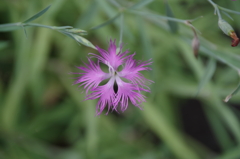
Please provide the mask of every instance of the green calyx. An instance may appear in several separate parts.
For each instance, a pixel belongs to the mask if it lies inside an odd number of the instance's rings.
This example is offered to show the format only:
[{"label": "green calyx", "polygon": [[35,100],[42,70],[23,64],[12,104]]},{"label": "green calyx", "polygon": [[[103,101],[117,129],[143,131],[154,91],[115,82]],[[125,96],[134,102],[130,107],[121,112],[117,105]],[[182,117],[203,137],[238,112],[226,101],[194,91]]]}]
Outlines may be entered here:
[{"label": "green calyx", "polygon": [[234,30],[230,24],[228,23],[223,19],[219,19],[218,24],[220,28],[226,35],[230,36],[233,31],[234,33]]}]

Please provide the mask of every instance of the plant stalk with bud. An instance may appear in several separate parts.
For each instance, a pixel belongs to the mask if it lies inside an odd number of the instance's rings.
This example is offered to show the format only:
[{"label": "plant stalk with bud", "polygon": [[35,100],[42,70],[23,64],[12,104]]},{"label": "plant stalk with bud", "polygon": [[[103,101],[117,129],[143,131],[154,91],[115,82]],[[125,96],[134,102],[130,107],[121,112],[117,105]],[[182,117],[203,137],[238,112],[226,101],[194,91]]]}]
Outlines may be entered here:
[{"label": "plant stalk with bud", "polygon": [[224,33],[225,34],[228,36],[229,36],[233,39],[232,42],[231,46],[234,47],[238,45],[240,41],[237,35],[231,25],[224,20],[221,16],[220,11],[220,9],[226,11],[230,11],[225,9],[226,8],[221,7],[216,4],[211,0],[208,0],[213,6],[215,10],[215,15],[217,12],[218,18],[218,24],[220,28]]}]

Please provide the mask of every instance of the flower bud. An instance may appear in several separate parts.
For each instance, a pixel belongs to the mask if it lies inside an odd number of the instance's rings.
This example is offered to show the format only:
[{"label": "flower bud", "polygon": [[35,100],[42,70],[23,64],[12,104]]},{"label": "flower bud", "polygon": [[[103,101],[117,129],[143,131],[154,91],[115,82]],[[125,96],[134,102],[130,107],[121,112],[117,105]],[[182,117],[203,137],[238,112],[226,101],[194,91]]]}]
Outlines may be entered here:
[{"label": "flower bud", "polygon": [[83,35],[87,35],[87,32],[84,30],[82,30],[77,28],[74,28],[70,29],[66,29],[65,31],[75,34]]},{"label": "flower bud", "polygon": [[235,32],[231,32],[233,33],[230,33],[230,37],[233,39],[232,42],[231,46],[234,47],[238,45],[240,40],[239,39],[237,36]]},{"label": "flower bud", "polygon": [[200,45],[199,39],[198,38],[196,34],[195,34],[193,39],[192,42],[192,46],[195,57],[197,58]]},{"label": "flower bud", "polygon": [[234,30],[231,25],[224,20],[223,19],[219,19],[218,24],[220,28],[226,35],[230,36],[231,33],[235,31]]},{"label": "flower bud", "polygon": [[223,19],[219,19],[218,24],[220,28],[225,34],[229,36],[233,39],[232,42],[231,46],[235,47],[236,46],[239,44],[239,40],[240,41],[231,25],[224,20]]},{"label": "flower bud", "polygon": [[192,30],[194,34],[194,38],[192,40],[192,47],[194,55],[197,59],[198,56],[198,53],[200,45],[200,42],[197,35],[197,31],[193,25],[192,25],[190,21],[185,21],[185,25],[186,24],[191,27]]}]

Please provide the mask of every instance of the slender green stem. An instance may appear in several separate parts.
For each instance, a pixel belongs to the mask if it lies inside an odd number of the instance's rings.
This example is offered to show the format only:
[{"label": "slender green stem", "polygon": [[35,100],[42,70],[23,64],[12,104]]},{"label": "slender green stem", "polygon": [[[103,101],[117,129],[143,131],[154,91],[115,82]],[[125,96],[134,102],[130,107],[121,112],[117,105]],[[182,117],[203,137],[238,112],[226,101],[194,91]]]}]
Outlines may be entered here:
[{"label": "slender green stem", "polygon": [[219,19],[222,19],[219,9],[216,7],[216,9],[218,16]]},{"label": "slender green stem", "polygon": [[123,12],[120,16],[120,33],[119,42],[119,46],[122,42],[123,32],[123,28],[124,24],[123,26],[124,21],[124,17]]},{"label": "slender green stem", "polygon": [[25,26],[29,26],[40,27],[51,29],[55,29],[51,26],[48,26],[34,23],[24,23],[21,25]]},{"label": "slender green stem", "polygon": [[43,25],[35,23],[23,23],[23,26],[28,26],[41,27],[55,30],[67,29],[71,29],[74,27],[70,26],[59,26],[61,27],[55,26],[51,26]]},{"label": "slender green stem", "polygon": [[0,24],[0,28],[10,27],[15,26],[20,26],[21,24],[21,22],[17,22],[19,23],[12,23]]},{"label": "slender green stem", "polygon": [[210,3],[211,3],[217,12],[218,18],[221,19],[222,19],[219,9],[217,4],[215,4],[212,0],[208,0],[209,2]]},{"label": "slender green stem", "polygon": [[61,27],[54,26],[50,26],[34,23],[27,23],[17,22],[19,23],[14,23],[0,24],[0,32],[2,31],[7,32],[5,31],[10,31],[19,29],[23,27],[40,27],[56,30],[66,29],[70,29],[74,28],[71,26],[59,26]]},{"label": "slender green stem", "polygon": [[217,5],[220,10],[231,13],[235,14],[240,15],[240,12],[235,11],[222,7],[218,5]]},{"label": "slender green stem", "polygon": [[[223,104],[216,92],[211,83],[207,86],[209,87],[211,91],[208,98],[205,99],[203,98],[206,102],[208,104],[221,116],[223,123],[227,124],[226,125],[232,133],[234,137],[235,137],[238,144],[240,143],[240,134],[239,136],[240,128],[239,126],[240,124],[237,118],[230,109]],[[199,61],[198,63],[197,60],[191,56],[191,51],[190,47],[179,38],[177,44],[178,42],[179,46],[182,50],[182,52],[185,58],[188,62],[193,71],[198,79],[200,79],[202,76],[204,71],[203,70],[202,65]]]},{"label": "slender green stem", "polygon": [[22,24],[21,22],[17,23],[14,23],[0,24],[0,32],[6,32],[16,30],[21,28]]},{"label": "slender green stem", "polygon": [[178,22],[183,23],[185,24],[186,20],[179,19],[165,16],[163,16],[155,14],[143,12],[141,11],[129,10],[128,12],[144,16],[151,16],[160,18],[166,20]]}]

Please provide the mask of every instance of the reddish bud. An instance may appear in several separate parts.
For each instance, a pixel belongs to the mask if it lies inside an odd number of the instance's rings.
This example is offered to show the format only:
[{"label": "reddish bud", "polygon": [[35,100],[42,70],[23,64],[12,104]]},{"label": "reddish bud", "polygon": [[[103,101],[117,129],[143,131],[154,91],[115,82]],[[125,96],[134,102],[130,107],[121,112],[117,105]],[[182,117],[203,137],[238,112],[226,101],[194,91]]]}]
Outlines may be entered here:
[{"label": "reddish bud", "polygon": [[197,34],[195,34],[193,39],[192,42],[192,46],[194,54],[196,58],[198,57],[198,53],[200,44],[199,40],[197,36]]},{"label": "reddish bud", "polygon": [[240,41],[235,32],[231,32],[230,35],[231,38],[233,39],[232,42],[231,46],[234,47],[238,45]]}]

